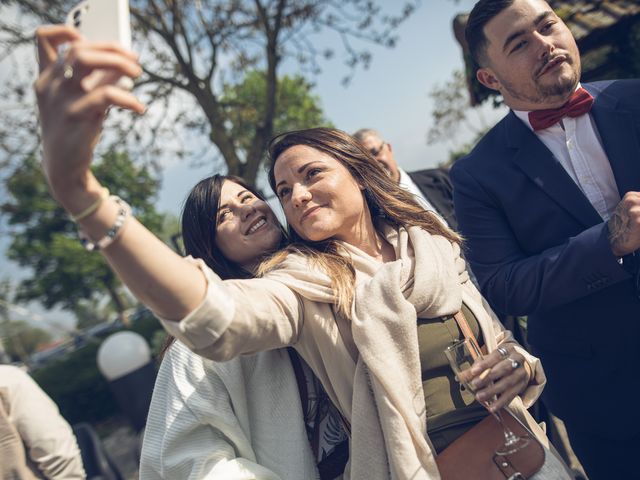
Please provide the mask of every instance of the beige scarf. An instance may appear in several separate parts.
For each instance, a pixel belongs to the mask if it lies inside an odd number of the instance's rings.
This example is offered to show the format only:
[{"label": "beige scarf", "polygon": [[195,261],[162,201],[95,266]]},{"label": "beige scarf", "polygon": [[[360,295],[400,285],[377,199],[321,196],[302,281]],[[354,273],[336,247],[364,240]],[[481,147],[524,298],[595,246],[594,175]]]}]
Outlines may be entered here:
[{"label": "beige scarf", "polygon": [[[383,224],[382,233],[394,248],[397,260],[382,264],[355,247],[345,244],[344,248],[350,256],[358,273],[351,319],[352,334],[359,353],[356,370],[351,416],[352,424],[350,474],[352,479],[439,479],[432,448],[426,437],[426,417],[417,336],[416,317],[433,318],[458,312],[462,302],[461,284],[469,280],[458,246],[440,236],[430,235],[417,226],[397,231]],[[290,258],[283,263],[282,269],[272,273],[296,292],[312,301],[334,303],[335,297],[329,277],[298,258]]]}]

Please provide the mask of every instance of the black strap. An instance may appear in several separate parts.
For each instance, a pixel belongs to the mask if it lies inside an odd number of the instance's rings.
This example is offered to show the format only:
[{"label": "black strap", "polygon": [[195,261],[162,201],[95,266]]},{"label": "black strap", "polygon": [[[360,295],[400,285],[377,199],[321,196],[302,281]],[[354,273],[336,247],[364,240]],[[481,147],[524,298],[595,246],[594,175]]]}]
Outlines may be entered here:
[{"label": "black strap", "polygon": [[301,407],[303,412],[304,421],[306,425],[306,418],[308,402],[308,394],[306,378],[303,372],[302,366],[300,362],[300,359],[296,351],[292,348],[288,346],[287,350],[292,366],[297,383],[301,402]]},{"label": "black strap", "polygon": [[344,440],[334,448],[334,450],[317,465],[321,480],[332,480],[342,475],[344,472],[349,456],[349,445],[348,440]]}]

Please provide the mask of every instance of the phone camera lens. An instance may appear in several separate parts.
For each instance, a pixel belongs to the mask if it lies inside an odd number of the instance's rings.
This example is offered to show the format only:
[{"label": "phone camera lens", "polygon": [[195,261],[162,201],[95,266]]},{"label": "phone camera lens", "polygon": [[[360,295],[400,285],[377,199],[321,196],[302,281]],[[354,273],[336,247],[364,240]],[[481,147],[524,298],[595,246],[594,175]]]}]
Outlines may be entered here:
[{"label": "phone camera lens", "polygon": [[73,15],[74,20],[79,18],[81,13],[80,10],[76,10]]},{"label": "phone camera lens", "polygon": [[75,21],[74,19],[74,26],[77,28],[79,28],[81,24],[81,23],[80,19],[76,19]]}]

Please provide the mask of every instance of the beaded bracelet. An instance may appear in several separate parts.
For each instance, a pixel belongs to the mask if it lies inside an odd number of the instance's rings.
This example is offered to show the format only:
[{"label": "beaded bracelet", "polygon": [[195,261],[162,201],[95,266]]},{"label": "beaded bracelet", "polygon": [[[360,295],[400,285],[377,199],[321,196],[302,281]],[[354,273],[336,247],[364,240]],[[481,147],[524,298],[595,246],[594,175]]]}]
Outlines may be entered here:
[{"label": "beaded bracelet", "polygon": [[80,213],[76,215],[70,215],[70,217],[73,222],[77,222],[87,217],[96,211],[101,205],[109,196],[109,190],[105,187],[104,187],[99,198],[93,203]]},{"label": "beaded bracelet", "polygon": [[117,203],[119,207],[118,213],[113,225],[100,240],[93,242],[81,229],[79,232],[80,240],[84,248],[88,251],[96,251],[104,249],[113,242],[121,231],[127,220],[131,215],[131,206],[119,197],[114,195],[109,197]]}]

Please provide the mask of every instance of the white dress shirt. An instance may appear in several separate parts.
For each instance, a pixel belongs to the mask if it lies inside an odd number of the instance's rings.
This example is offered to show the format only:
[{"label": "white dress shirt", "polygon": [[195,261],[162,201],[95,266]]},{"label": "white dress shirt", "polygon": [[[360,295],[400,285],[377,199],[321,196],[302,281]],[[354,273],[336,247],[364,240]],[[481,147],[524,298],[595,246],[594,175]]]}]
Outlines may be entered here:
[{"label": "white dress shirt", "polygon": [[605,221],[609,219],[614,209],[620,201],[620,197],[610,163],[602,146],[601,140],[590,114],[585,114],[575,118],[563,117],[562,126],[559,122],[550,127],[536,132],[530,124],[527,111],[514,111],[515,115],[525,123],[548,148],[578,186],[596,210]]}]

